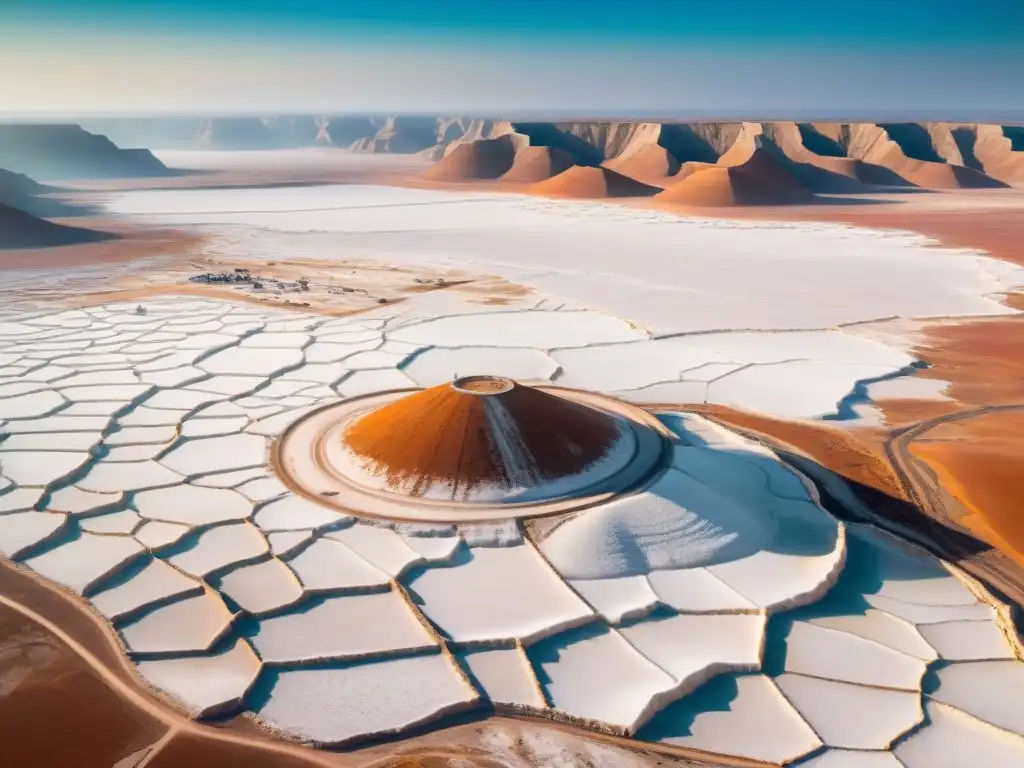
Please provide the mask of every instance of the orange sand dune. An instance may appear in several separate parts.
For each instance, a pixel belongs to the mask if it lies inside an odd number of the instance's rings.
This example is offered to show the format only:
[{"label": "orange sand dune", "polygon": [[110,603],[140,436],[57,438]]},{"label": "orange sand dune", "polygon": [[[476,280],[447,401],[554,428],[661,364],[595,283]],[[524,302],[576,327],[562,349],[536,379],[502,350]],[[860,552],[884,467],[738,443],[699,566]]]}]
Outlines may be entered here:
[{"label": "orange sand dune", "polygon": [[656,197],[661,202],[697,207],[727,207],[751,205],[781,205],[809,201],[813,197],[809,191],[763,149],[757,147],[743,163],[724,167],[712,166],[702,169],[687,169],[688,175]]},{"label": "orange sand dune", "polygon": [[494,139],[484,139],[458,144],[447,154],[423,173],[422,178],[434,181],[459,181],[475,179],[495,179],[506,173],[512,168],[516,154],[514,142],[510,136],[502,136]]},{"label": "orange sand dune", "polygon": [[590,198],[642,197],[655,195],[662,190],[658,187],[648,185],[605,167],[573,166],[562,173],[547,180],[531,186],[528,191],[540,195],[557,197]]},{"label": "orange sand dune", "polygon": [[56,224],[33,216],[19,209],[0,203],[0,249],[31,249],[92,242],[116,238],[112,234]]},{"label": "orange sand dune", "polygon": [[663,146],[656,144],[645,144],[630,154],[620,156],[612,160],[607,161],[604,166],[616,172],[647,184],[665,187],[679,171],[681,166],[679,161]]},{"label": "orange sand dune", "polygon": [[501,176],[501,181],[514,182],[538,182],[548,179],[561,173],[571,167],[574,163],[572,156],[561,148],[542,146],[527,146],[521,148],[516,152],[512,166],[506,173]]},{"label": "orange sand dune", "polygon": [[962,166],[926,161],[907,160],[890,166],[894,171],[918,186],[934,189],[958,189],[1004,187],[1008,185],[980,171]]}]

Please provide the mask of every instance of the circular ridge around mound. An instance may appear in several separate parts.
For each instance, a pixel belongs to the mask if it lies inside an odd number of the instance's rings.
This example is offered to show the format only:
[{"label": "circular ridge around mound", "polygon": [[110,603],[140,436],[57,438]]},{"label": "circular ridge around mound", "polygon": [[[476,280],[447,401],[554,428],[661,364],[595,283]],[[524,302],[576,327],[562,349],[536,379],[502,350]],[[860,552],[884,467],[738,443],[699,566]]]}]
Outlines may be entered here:
[{"label": "circular ridge around mound", "polygon": [[406,496],[459,501],[501,501],[570,493],[598,472],[615,471],[631,458],[632,434],[609,414],[504,378],[475,376],[426,389],[369,412],[349,423],[341,437],[347,454],[335,464],[369,487]]},{"label": "circular ridge around mound", "polygon": [[[368,472],[359,456],[343,441],[352,426],[392,406],[432,391],[428,390],[400,390],[367,395],[331,404],[306,414],[287,429],[274,446],[272,462],[279,477],[292,491],[344,514],[404,521],[475,522],[537,516],[574,510],[610,500],[641,485],[668,461],[668,431],[654,416],[635,406],[594,394],[551,387],[538,388],[516,385],[512,391],[525,390],[562,401],[562,407],[594,412],[594,417],[611,424],[613,450],[597,455],[592,448],[575,460],[580,471],[562,475],[552,474],[533,485],[509,488],[498,485],[476,485],[473,492],[453,499],[450,485],[439,484],[433,493],[410,495],[408,483],[416,484],[418,477],[404,476],[404,485],[387,484],[387,473]],[[499,396],[459,395],[447,383],[441,387],[458,396],[454,399],[490,403],[505,398],[508,393]],[[407,425],[393,437],[399,446],[406,445],[414,428]]]}]

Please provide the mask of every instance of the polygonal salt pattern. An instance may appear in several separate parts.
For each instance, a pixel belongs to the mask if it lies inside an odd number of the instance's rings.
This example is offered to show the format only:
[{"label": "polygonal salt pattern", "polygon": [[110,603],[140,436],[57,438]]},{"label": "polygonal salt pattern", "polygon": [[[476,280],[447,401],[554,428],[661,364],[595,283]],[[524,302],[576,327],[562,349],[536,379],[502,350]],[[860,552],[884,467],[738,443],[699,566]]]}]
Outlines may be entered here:
[{"label": "polygonal salt pattern", "polygon": [[134,505],[143,518],[186,525],[207,525],[247,519],[252,513],[252,504],[241,495],[230,490],[200,487],[193,485],[177,485],[173,487],[151,491],[145,491],[135,494]]},{"label": "polygonal salt pattern", "polygon": [[1007,766],[1024,765],[1024,738],[997,729],[967,714],[947,705],[926,700],[924,707],[928,724],[894,746],[893,752],[906,768],[961,768],[965,766]]},{"label": "polygonal salt pattern", "polygon": [[260,436],[244,434],[234,434],[219,437],[193,438],[185,440],[174,447],[161,460],[164,465],[186,476],[197,475],[261,465],[266,462],[266,441]]},{"label": "polygonal salt pattern", "polygon": [[399,732],[410,727],[430,722],[471,707],[476,703],[476,695],[444,654],[434,653],[408,657],[349,664],[338,667],[282,670],[265,673],[269,691],[264,701],[257,704],[256,711],[264,720],[296,736],[325,745],[339,745],[381,734]]},{"label": "polygonal salt pattern", "polygon": [[473,684],[494,704],[537,710],[546,708],[545,700],[529,661],[518,647],[470,650],[455,654]]},{"label": "polygonal salt pattern", "polygon": [[638,735],[641,739],[694,749],[739,756],[771,763],[784,763],[806,755],[821,747],[822,741],[793,708],[770,679],[761,675],[724,675],[716,678],[689,696],[669,705],[657,714]]},{"label": "polygonal salt pattern", "polygon": [[202,594],[202,585],[158,558],[150,558],[140,565],[136,564],[118,577],[117,584],[108,585],[104,590],[92,596],[91,601],[98,610],[112,621],[121,620],[146,608],[150,608],[182,598]]},{"label": "polygonal salt pattern", "polygon": [[414,574],[408,583],[409,592],[418,606],[446,637],[457,642],[496,640],[519,640],[528,643],[568,628],[578,626],[595,618],[592,612],[556,575],[530,544],[513,546],[469,548],[449,566],[424,570]]},{"label": "polygonal salt pattern", "polygon": [[1024,737],[1024,710],[1020,706],[1024,692],[1024,663],[1014,660],[945,664],[932,671],[926,681],[925,691],[931,699],[951,706],[996,727]]},{"label": "polygonal salt pattern", "polygon": [[25,564],[47,578],[72,589],[80,594],[86,595],[99,583],[118,572],[123,566],[144,552],[143,547],[132,538],[117,536],[106,536],[82,532],[71,539],[26,560]]},{"label": "polygonal salt pattern", "polygon": [[633,733],[675,696],[676,680],[649,660],[617,632],[600,623],[593,624],[540,641],[528,648],[527,653],[537,672],[540,683],[553,708],[580,718],[597,721],[623,733]]},{"label": "polygonal salt pattern", "polygon": [[155,609],[119,629],[128,649],[137,659],[146,655],[161,655],[209,651],[230,629],[234,618],[221,599],[207,591],[199,595],[183,599]]},{"label": "polygonal salt pattern", "polygon": [[0,515],[0,555],[16,560],[29,550],[52,539],[60,534],[67,522],[66,515],[46,512],[26,511]]},{"label": "polygonal salt pattern", "polygon": [[193,715],[201,717],[214,715],[239,709],[246,693],[255,682],[263,664],[244,640],[236,639],[220,652],[177,658],[138,661],[138,670],[144,679],[167,692],[183,703]]},{"label": "polygonal salt pattern", "polygon": [[351,519],[344,516],[328,508],[293,494],[289,494],[282,498],[271,501],[261,506],[255,515],[254,521],[264,532],[310,529],[339,524]]},{"label": "polygonal salt pattern", "polygon": [[786,673],[774,679],[777,686],[824,742],[831,747],[852,749],[887,750],[894,740],[917,725],[923,718],[919,692],[890,690]]},{"label": "polygonal salt pattern", "polygon": [[269,546],[266,540],[255,526],[244,522],[214,526],[207,529],[199,534],[194,541],[190,542],[188,547],[167,558],[170,563],[184,572],[200,578],[206,578],[232,565],[239,564],[256,559],[267,553]]},{"label": "polygonal salt pattern", "polygon": [[249,614],[258,615],[278,610],[296,602],[303,596],[303,588],[297,577],[280,561],[274,558],[233,570],[223,576],[220,580],[219,590]]},{"label": "polygonal salt pattern", "polygon": [[260,620],[258,630],[251,640],[265,663],[289,664],[364,658],[423,650],[436,647],[436,642],[398,591],[390,591],[324,598],[305,605],[298,611]]},{"label": "polygonal salt pattern", "polygon": [[[757,499],[801,550],[697,568],[659,568],[620,578],[563,580],[549,568],[514,523],[425,528],[367,525],[286,492],[266,468],[266,440],[327,399],[444,382],[456,374],[489,373],[615,392],[635,401],[726,400],[795,417],[832,412],[858,378],[908,366],[909,356],[844,332],[686,334],[653,341],[645,331],[591,310],[552,310],[558,301],[540,301],[534,310],[496,310],[425,293],[450,315],[418,311],[418,298],[353,319],[329,320],[193,299],[155,299],[137,316],[134,303],[33,316],[29,323],[0,323],[1,364],[0,441],[0,549],[88,597],[121,631],[145,678],[177,697],[197,715],[217,715],[248,706],[298,736],[334,744],[385,733],[473,705],[478,693],[510,708],[561,708],[569,718],[592,718],[624,732],[646,724],[641,737],[768,761],[799,760],[816,768],[896,768],[884,745],[896,738],[896,753],[908,767],[1012,763],[1023,722],[995,688],[1012,693],[1021,668],[994,623],[994,611],[932,557],[855,524],[842,550],[830,519],[812,504],[801,479],[760,446],[694,415],[664,415],[661,420],[679,435],[675,466],[734,503]],[[242,637],[261,637],[282,655],[302,657],[259,674],[260,661]],[[764,611],[789,609],[797,580],[810,606],[774,617],[764,641]],[[448,638],[473,690],[449,656],[438,652],[427,621]],[[913,731],[924,667],[926,721]],[[297,668],[322,656],[368,659]],[[767,677],[726,671],[759,668],[763,641]],[[795,525],[817,533],[813,541],[792,535]],[[609,680],[587,678],[596,663]],[[395,578],[410,583],[406,603]],[[234,623],[233,609],[253,615]]]},{"label": "polygonal salt pattern", "polygon": [[298,576],[306,590],[313,592],[342,592],[385,587],[390,583],[390,577],[339,542],[329,539],[317,539],[286,561]]}]

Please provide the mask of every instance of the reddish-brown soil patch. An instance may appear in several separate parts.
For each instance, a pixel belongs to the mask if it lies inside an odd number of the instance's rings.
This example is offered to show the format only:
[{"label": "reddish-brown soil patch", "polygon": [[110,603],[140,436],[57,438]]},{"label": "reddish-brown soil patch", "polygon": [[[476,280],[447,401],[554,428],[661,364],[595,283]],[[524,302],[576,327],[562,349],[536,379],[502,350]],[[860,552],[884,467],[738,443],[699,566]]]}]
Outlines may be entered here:
[{"label": "reddish-brown soil patch", "polygon": [[[388,486],[421,496],[436,486],[451,487],[452,499],[459,499],[483,485],[510,488],[525,475],[543,481],[577,474],[604,456],[619,433],[615,422],[604,413],[530,387],[516,384],[510,391],[492,395],[476,395],[457,392],[447,383],[404,397],[364,416],[348,427],[344,437],[349,448],[369,462],[373,470],[386,477]],[[507,465],[497,447],[502,440],[518,453],[515,467]]]},{"label": "reddish-brown soil patch", "polygon": [[957,500],[965,513],[958,521],[978,536],[1010,555],[1024,566],[1024,410],[983,413],[969,419],[938,425],[924,433],[910,444],[910,452],[930,468],[938,484]]},{"label": "reddish-brown soil patch", "polygon": [[902,488],[881,450],[881,442],[877,437],[866,434],[860,435],[824,424],[785,420],[716,405],[687,407],[691,410],[706,414],[729,425],[770,437],[796,448],[823,466],[855,483],[898,499],[904,499]]},{"label": "reddish-brown soil patch", "polygon": [[249,746],[244,744],[215,741],[194,733],[177,733],[147,764],[147,768],[312,768],[316,763],[297,754],[286,754],[278,752],[269,752],[258,745]]},{"label": "reddish-brown soil patch", "polygon": [[99,676],[65,645],[21,614],[5,606],[0,606],[0,736],[4,765],[45,768],[109,768],[120,759],[158,740],[167,729],[164,723],[133,707],[105,685]]}]

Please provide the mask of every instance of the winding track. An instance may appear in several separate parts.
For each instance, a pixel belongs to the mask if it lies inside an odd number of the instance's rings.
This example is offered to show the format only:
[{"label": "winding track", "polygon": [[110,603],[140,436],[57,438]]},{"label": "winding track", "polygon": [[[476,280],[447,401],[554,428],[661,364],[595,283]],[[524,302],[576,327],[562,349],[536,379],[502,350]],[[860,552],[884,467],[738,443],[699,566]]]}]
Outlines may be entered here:
[{"label": "winding track", "polygon": [[[915,526],[915,533],[923,534],[919,541],[943,558],[956,563],[969,573],[995,588],[1010,602],[1016,604],[1018,614],[1024,604],[1024,569],[1011,558],[994,547],[979,547],[976,539],[962,528],[948,509],[935,479],[912,454],[910,448],[912,442],[933,429],[944,424],[960,422],[993,413],[1024,410],[1024,404],[987,406],[938,417],[922,422],[886,440],[884,445],[887,457],[908,499],[923,512],[923,526]],[[1017,621],[1019,627],[1022,619],[1018,616]]]}]

